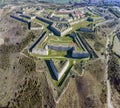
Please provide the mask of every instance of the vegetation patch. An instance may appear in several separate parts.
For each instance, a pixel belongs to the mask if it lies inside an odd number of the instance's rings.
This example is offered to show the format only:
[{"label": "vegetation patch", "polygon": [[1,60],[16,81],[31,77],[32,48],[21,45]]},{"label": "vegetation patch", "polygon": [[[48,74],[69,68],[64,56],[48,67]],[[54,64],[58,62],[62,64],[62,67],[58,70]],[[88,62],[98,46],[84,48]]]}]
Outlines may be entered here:
[{"label": "vegetation patch", "polygon": [[94,47],[96,51],[100,51],[102,47],[103,49],[104,47],[100,42],[95,42]]}]

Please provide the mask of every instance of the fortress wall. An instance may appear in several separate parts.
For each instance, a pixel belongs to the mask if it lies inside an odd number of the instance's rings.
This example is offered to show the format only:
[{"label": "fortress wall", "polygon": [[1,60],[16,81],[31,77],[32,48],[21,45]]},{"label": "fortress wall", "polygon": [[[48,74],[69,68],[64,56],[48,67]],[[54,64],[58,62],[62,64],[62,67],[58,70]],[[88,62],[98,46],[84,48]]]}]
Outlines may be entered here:
[{"label": "fortress wall", "polygon": [[31,17],[30,16],[21,14],[20,16],[24,18],[31,19]]},{"label": "fortress wall", "polygon": [[43,32],[41,35],[36,41],[29,49],[29,50],[31,53],[33,49],[38,43],[43,41],[46,37],[45,33],[46,35],[46,32]]},{"label": "fortress wall", "polygon": [[61,36],[61,32],[56,28],[52,25],[50,28],[56,35]]},{"label": "fortress wall", "polygon": [[40,17],[36,16],[36,20],[37,19],[46,23],[51,24],[49,25],[53,24],[53,22],[45,18]]},{"label": "fortress wall", "polygon": [[33,49],[32,53],[34,54],[47,55],[48,55],[48,50],[46,49]]},{"label": "fortress wall", "polygon": [[22,22],[27,23],[28,25],[28,21],[18,17],[13,15],[10,15],[10,17]]},{"label": "fortress wall", "polygon": [[[75,40],[77,44],[81,44],[79,45],[84,49],[82,50],[87,51],[86,47],[84,46],[83,42],[80,37],[73,37],[76,38]],[[77,41],[78,41],[78,42],[77,43]]]},{"label": "fortress wall", "polygon": [[50,65],[53,72],[57,80],[58,80],[58,71],[55,66],[52,60],[50,58]]},{"label": "fortress wall", "polygon": [[79,52],[73,51],[72,53],[72,57],[79,58],[86,58],[90,56],[88,52]]},{"label": "fortress wall", "polygon": [[30,27],[31,30],[39,30],[43,29],[43,25],[42,27]]},{"label": "fortress wall", "polygon": [[61,36],[65,35],[66,34],[72,30],[72,27],[71,27],[67,29],[62,32],[61,31]]},{"label": "fortress wall", "polygon": [[56,35],[61,36],[62,36],[68,33],[68,32],[72,30],[72,27],[70,27],[63,31],[58,30],[53,24],[50,28]]},{"label": "fortress wall", "polygon": [[66,71],[69,65],[69,60],[66,62],[62,70],[59,72],[58,71],[55,66],[53,61],[51,59],[50,61],[50,65],[55,76],[58,81],[63,75]]},{"label": "fortress wall", "polygon": [[69,59],[65,64],[62,70],[60,70],[62,71],[58,73],[58,80],[61,78],[66,71],[69,65]]},{"label": "fortress wall", "polygon": [[94,32],[94,31],[88,28],[80,28],[80,31],[85,32]]},{"label": "fortress wall", "polygon": [[24,14],[26,13],[23,11],[17,11],[16,14],[21,14],[19,15]]},{"label": "fortress wall", "polygon": [[56,45],[48,45],[48,49],[54,50],[63,51],[73,50],[75,48],[72,46],[68,46]]}]

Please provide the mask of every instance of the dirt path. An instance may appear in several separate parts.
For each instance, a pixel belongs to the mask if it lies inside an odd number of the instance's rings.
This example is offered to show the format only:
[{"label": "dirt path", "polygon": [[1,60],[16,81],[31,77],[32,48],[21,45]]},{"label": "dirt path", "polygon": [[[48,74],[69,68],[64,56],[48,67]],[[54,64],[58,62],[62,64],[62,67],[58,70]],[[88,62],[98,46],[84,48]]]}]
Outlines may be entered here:
[{"label": "dirt path", "polygon": [[108,68],[109,54],[109,50],[110,40],[110,36],[113,35],[114,32],[116,31],[117,27],[107,36],[106,49],[106,53],[105,51],[106,55],[106,73],[105,78],[107,82],[107,108],[114,108],[111,100],[111,89],[110,80],[108,78]]}]

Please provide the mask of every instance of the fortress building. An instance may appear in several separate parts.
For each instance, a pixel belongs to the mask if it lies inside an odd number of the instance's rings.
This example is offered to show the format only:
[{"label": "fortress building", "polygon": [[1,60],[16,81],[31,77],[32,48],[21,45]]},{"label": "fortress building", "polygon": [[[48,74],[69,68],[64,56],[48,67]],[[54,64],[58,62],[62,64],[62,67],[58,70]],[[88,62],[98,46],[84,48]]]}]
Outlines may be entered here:
[{"label": "fortress building", "polygon": [[70,24],[66,23],[56,23],[52,24],[52,25],[50,29],[55,33],[53,34],[55,34],[59,36],[61,36],[65,35],[72,30],[72,26],[71,28]]}]

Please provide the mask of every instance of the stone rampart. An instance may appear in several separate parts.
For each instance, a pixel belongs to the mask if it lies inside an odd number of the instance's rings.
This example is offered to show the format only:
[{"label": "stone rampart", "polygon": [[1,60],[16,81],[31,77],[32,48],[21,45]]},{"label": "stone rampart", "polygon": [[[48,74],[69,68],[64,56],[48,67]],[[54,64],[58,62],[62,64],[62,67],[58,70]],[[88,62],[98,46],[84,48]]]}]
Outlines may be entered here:
[{"label": "stone rampart", "polygon": [[22,22],[29,24],[27,23],[30,23],[26,20],[18,17],[19,16],[10,15],[10,17]]},{"label": "stone rampart", "polygon": [[72,53],[72,57],[75,58],[86,58],[90,56],[88,52],[79,52],[73,51]]},{"label": "stone rampart", "polygon": [[51,24],[49,25],[53,24],[53,22],[45,18],[40,17],[36,16],[36,20],[37,19],[46,23]]},{"label": "stone rampart", "polygon": [[70,46],[58,45],[48,45],[48,49],[60,51],[64,51],[73,50],[75,49],[74,46]]}]

